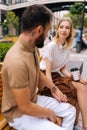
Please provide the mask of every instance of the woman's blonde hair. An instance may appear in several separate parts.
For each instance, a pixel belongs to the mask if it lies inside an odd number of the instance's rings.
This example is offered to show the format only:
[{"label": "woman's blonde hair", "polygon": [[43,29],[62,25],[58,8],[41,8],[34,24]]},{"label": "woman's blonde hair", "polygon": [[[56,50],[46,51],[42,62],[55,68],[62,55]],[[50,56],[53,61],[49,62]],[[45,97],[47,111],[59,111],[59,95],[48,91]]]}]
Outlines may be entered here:
[{"label": "woman's blonde hair", "polygon": [[[66,45],[67,48],[72,46],[74,36],[74,32],[71,19],[66,17],[67,18],[64,17],[60,19],[57,26],[57,31],[58,29],[62,21],[68,21],[70,24],[71,25],[70,34],[67,38],[66,40],[67,46]],[[56,32],[56,34],[55,38],[57,45],[58,43],[59,37],[58,32]]]}]

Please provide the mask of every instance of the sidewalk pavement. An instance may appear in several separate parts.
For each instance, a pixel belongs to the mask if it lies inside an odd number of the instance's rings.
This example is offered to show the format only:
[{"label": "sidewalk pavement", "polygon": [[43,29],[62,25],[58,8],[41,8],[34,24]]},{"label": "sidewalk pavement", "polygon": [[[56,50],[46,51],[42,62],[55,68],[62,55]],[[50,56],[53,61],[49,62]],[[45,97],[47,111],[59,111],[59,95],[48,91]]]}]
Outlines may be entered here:
[{"label": "sidewalk pavement", "polygon": [[83,77],[87,79],[87,49],[82,50],[80,53],[78,53],[74,52],[76,51],[71,51],[70,56],[70,60],[75,61],[82,61],[83,63],[83,71],[81,77]]}]

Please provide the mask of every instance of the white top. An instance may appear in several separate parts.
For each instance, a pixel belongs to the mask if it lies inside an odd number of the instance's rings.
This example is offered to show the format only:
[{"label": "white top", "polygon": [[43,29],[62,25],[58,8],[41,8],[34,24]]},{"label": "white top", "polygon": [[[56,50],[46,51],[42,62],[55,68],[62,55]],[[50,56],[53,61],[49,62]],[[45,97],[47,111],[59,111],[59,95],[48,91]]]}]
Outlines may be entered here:
[{"label": "white top", "polygon": [[65,46],[63,46],[60,44],[56,44],[55,41],[53,41],[47,44],[44,56],[41,62],[40,63],[40,68],[41,70],[45,70],[46,68],[45,58],[48,58],[49,60],[52,64],[52,72],[58,72],[67,62],[69,60],[69,56],[70,50],[69,48],[65,48]]}]

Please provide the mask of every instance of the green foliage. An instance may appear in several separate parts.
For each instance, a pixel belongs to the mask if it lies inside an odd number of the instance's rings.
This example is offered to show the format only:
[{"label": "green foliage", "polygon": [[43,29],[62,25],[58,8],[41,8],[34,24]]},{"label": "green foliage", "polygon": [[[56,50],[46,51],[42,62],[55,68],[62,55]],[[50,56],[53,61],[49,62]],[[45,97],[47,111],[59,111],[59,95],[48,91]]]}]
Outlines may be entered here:
[{"label": "green foliage", "polygon": [[16,15],[13,11],[7,11],[6,14],[6,18],[3,23],[3,25],[7,26],[9,29],[9,25],[10,27],[11,25],[15,27],[16,29],[19,25],[19,17],[17,16]]},{"label": "green foliage", "polygon": [[10,43],[0,43],[0,62],[3,62],[5,56],[7,52],[11,47],[13,44],[14,43],[12,43],[8,42]]},{"label": "green foliage", "polygon": [[84,25],[86,29],[87,27],[87,16],[84,20]]},{"label": "green foliage", "polygon": [[73,27],[74,28],[83,26],[82,25],[82,15],[73,14],[75,15],[73,15],[71,14],[66,15],[68,16],[72,19]]},{"label": "green foliage", "polygon": [[84,4],[82,3],[76,2],[75,4],[70,7],[70,13],[74,15],[75,14],[79,14],[80,16],[83,12]]},{"label": "green foliage", "polygon": [[[83,14],[84,4],[79,2],[77,2],[71,6],[70,9],[69,13],[65,16],[68,17],[70,17],[72,19],[73,27],[76,28],[83,26],[82,25],[82,20]],[[85,27],[86,23],[86,21],[84,25]],[[84,20],[85,22],[85,17]]]}]

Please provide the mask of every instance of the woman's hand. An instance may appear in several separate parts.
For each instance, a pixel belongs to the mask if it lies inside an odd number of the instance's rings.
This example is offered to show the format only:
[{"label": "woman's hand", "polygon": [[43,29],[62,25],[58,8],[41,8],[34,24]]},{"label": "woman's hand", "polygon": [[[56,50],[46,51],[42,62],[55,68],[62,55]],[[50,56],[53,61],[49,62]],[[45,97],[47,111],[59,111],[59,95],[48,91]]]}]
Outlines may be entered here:
[{"label": "woman's hand", "polygon": [[83,85],[87,84],[87,79],[83,78],[81,78],[80,81],[80,83],[85,84]]},{"label": "woman's hand", "polygon": [[60,91],[55,85],[51,90],[51,92],[54,98],[56,98],[56,100],[58,100],[60,102],[67,102],[68,101],[67,96]]}]

